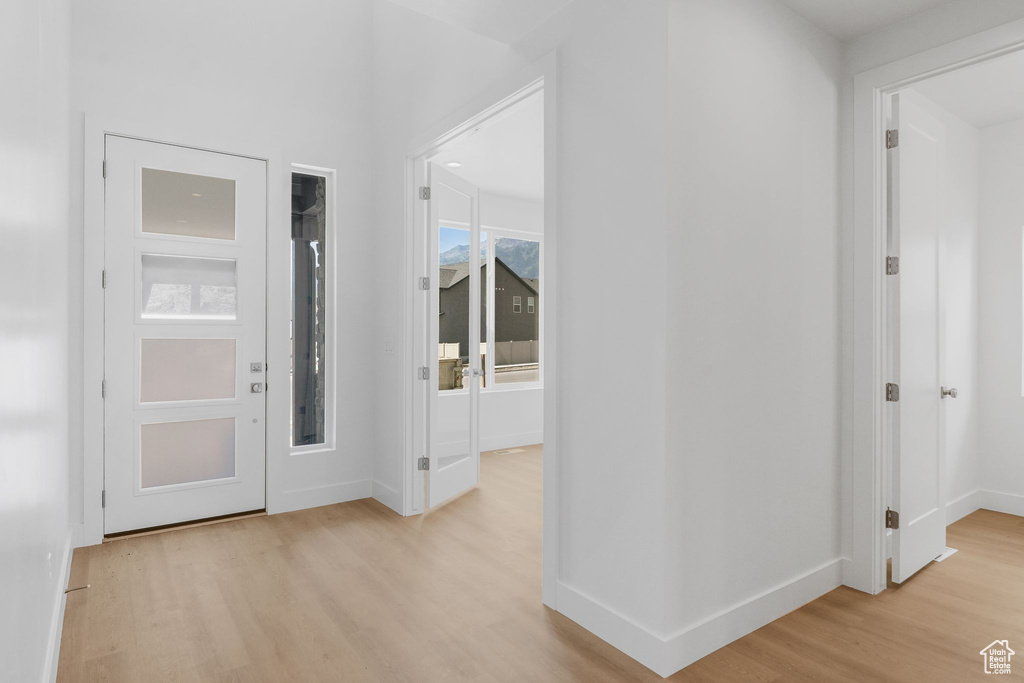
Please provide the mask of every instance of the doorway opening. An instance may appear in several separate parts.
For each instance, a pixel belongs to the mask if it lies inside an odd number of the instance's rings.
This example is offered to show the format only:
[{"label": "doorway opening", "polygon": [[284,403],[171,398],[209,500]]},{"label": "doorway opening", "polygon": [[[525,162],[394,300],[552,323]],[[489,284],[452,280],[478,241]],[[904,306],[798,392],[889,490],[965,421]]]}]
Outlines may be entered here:
[{"label": "doorway opening", "polygon": [[[544,370],[544,153],[544,94],[542,89],[522,97],[443,144],[423,159],[430,196],[419,261],[426,264],[421,301],[427,319],[423,327],[427,376],[425,435],[427,454],[424,500],[426,510],[437,506],[480,484],[492,458],[538,461],[543,440]],[[540,462],[534,462],[535,476],[540,487]]]},{"label": "doorway opening", "polygon": [[1024,431],[1024,383],[1022,331],[1024,327],[1024,204],[1019,188],[1024,179],[1024,55],[1020,49],[891,88],[884,97],[886,202],[884,299],[885,319],[883,369],[886,379],[881,475],[886,526],[882,562],[891,557],[887,575],[893,584],[902,583],[934,561],[944,561],[957,551],[946,546],[946,527],[981,509],[1024,516],[1024,468],[1017,455]]},{"label": "doorway opening", "polygon": [[[487,478],[488,462],[494,457],[522,461],[539,459],[543,439],[544,365],[544,272],[544,93],[537,91],[440,147],[427,163],[431,196],[426,239],[428,268],[426,297],[429,308],[426,336],[429,383],[426,424],[429,464],[425,478],[427,510],[463,493]],[[540,486],[540,463],[535,463],[536,484]]]},{"label": "doorway opening", "polygon": [[529,481],[530,492],[510,497],[537,513],[536,537],[542,559],[542,602],[555,608],[558,571],[558,492],[556,395],[555,178],[555,56],[550,54],[459,110],[409,148],[408,160],[409,203],[408,224],[409,328],[407,441],[404,514],[418,514],[488,496],[489,487],[500,487],[503,481]]}]

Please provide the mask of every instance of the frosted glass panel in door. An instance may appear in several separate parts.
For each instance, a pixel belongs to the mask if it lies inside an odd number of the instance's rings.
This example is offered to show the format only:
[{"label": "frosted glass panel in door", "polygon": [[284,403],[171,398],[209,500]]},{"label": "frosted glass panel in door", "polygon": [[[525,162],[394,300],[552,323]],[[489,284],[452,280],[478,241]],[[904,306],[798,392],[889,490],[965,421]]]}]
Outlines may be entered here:
[{"label": "frosted glass panel in door", "polygon": [[235,418],[230,418],[212,419],[142,424],[141,428],[140,453],[141,487],[148,488],[229,478],[235,476]]},{"label": "frosted glass panel in door", "polygon": [[232,339],[142,339],[140,355],[140,400],[144,403],[156,402],[225,399],[235,398],[236,356],[236,341]]},{"label": "frosted glass panel in door", "polygon": [[232,259],[203,258],[158,254],[141,254],[141,280],[142,290],[140,315],[142,319],[195,319],[234,320],[237,316],[237,289],[236,262]]},{"label": "frosted glass panel in door", "polygon": [[141,172],[141,229],[143,233],[152,233],[231,240],[235,239],[235,203],[236,189],[235,180],[148,168],[143,168]]}]

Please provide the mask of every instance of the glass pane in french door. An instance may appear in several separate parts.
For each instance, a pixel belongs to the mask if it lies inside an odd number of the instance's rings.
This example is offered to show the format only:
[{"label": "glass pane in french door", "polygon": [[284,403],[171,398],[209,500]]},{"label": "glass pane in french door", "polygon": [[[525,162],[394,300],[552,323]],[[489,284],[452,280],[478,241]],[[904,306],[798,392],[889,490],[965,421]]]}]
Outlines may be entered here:
[{"label": "glass pane in french door", "polygon": [[472,376],[471,368],[477,363],[471,356],[479,356],[481,351],[479,343],[475,349],[470,346],[470,324],[480,325],[480,314],[473,315],[470,305],[471,273],[471,245],[473,241],[467,218],[470,210],[469,198],[443,185],[438,185],[436,199],[441,220],[436,240],[438,259],[437,281],[438,285],[438,414],[436,445],[439,469],[468,457],[470,446],[470,407],[469,382],[480,380]]}]

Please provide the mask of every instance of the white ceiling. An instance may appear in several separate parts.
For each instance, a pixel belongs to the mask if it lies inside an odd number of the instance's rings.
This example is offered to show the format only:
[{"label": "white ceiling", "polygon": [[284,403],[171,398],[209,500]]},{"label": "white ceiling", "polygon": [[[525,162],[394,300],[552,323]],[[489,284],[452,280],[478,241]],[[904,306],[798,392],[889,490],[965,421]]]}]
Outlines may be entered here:
[{"label": "white ceiling", "polygon": [[395,3],[438,20],[485,36],[506,44],[511,45],[543,23],[572,0],[391,0]]},{"label": "white ceiling", "polygon": [[1024,52],[1020,51],[1008,55],[941,75],[914,85],[913,89],[976,128],[981,128],[1024,118]]},{"label": "white ceiling", "polygon": [[[395,3],[417,12],[510,45],[531,32],[573,0],[390,0]],[[951,2],[953,0],[779,0],[796,12],[835,37],[844,41],[873,31],[925,11]]]},{"label": "white ceiling", "polygon": [[844,41],[873,31],[906,18],[941,5],[948,4],[951,0],[779,0],[784,4],[803,16],[816,25],[840,40]]},{"label": "white ceiling", "polygon": [[446,146],[432,161],[443,165],[453,161],[461,163],[461,167],[448,169],[486,192],[535,201],[544,201],[543,93],[539,93],[488,121],[482,126]]}]

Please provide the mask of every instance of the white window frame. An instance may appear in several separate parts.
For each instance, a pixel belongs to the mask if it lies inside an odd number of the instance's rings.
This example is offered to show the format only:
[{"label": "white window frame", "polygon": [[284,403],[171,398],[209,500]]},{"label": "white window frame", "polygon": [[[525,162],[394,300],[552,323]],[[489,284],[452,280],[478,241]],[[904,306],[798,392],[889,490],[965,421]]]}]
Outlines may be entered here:
[{"label": "white window frame", "polygon": [[[487,299],[480,305],[485,306],[487,317],[486,335],[487,343],[485,370],[486,383],[480,392],[487,393],[543,388],[544,384],[544,320],[542,315],[538,323],[538,353],[539,379],[535,382],[519,382],[500,385],[495,384],[494,353],[495,320],[494,271],[495,247],[497,239],[503,237],[539,243],[539,267],[540,273],[538,298],[543,298],[544,282],[544,234],[536,232],[497,227],[489,225],[481,225],[481,235],[486,234],[486,264],[487,280],[486,285]],[[457,229],[469,229],[469,224],[463,221],[441,220],[439,226]],[[468,392],[468,388],[444,390],[435,389],[442,396],[453,396]],[[520,313],[523,307],[520,301]],[[438,277],[435,272],[431,277]]]},{"label": "white window frame", "polygon": [[[325,295],[327,302],[325,317],[325,371],[324,411],[325,439],[323,443],[296,446],[291,443],[294,437],[291,425],[291,417],[294,399],[293,390],[294,386],[289,368],[288,402],[289,408],[288,441],[289,453],[294,456],[336,451],[336,414],[337,382],[336,313],[338,306],[336,283],[337,256],[336,201],[336,169],[292,163],[289,172],[289,183],[294,173],[325,178],[326,191],[326,214],[325,239],[327,243],[324,255],[327,259],[325,270]],[[294,274],[289,271],[289,359],[294,355],[293,314]]]},{"label": "white window frame", "polygon": [[535,307],[536,297],[527,297],[527,312],[530,314],[535,314],[536,312]]},{"label": "white window frame", "polygon": [[[514,295],[512,305],[513,309],[513,313],[522,313],[522,297]],[[489,296],[493,297],[493,295],[490,290],[489,292]]]}]

